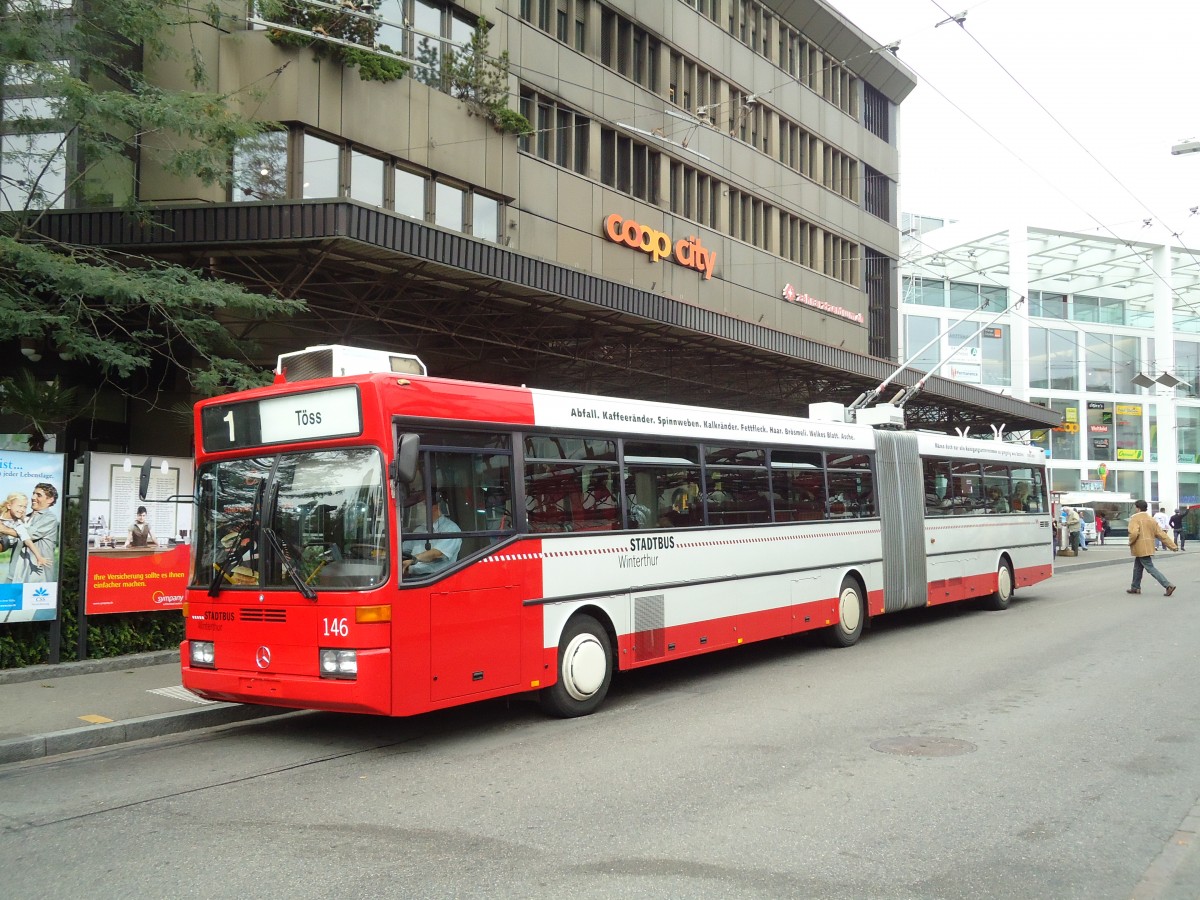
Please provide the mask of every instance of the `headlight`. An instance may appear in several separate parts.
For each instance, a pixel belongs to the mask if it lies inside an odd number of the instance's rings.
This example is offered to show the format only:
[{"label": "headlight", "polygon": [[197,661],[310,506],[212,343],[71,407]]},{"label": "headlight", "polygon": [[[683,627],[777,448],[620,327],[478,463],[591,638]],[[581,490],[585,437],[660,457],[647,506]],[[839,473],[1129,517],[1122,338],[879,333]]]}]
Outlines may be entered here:
[{"label": "headlight", "polygon": [[320,672],[322,677],[329,678],[355,679],[357,675],[357,650],[321,648],[320,652]]},{"label": "headlight", "polygon": [[194,640],[190,642],[190,659],[193,666],[213,668],[215,665],[215,658],[214,643],[209,641],[196,641]]}]

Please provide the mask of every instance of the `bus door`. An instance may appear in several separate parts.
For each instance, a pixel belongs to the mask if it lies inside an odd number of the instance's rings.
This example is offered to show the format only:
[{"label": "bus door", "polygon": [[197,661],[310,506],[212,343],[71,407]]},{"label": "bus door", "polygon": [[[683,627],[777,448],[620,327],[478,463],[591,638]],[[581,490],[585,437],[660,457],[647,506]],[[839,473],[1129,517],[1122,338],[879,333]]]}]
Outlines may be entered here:
[{"label": "bus door", "polygon": [[924,519],[925,495],[923,476],[916,435],[902,432],[877,430],[875,434],[877,474],[876,487],[881,525],[884,585],[884,612],[926,606],[928,601],[927,574]]},{"label": "bus door", "polygon": [[[416,478],[406,488],[402,524],[402,583],[428,587],[429,669],[430,699],[435,702],[514,687],[520,679],[523,638],[538,615],[523,608],[524,566],[531,565],[517,554],[496,556],[496,549],[513,534],[511,437],[504,432],[422,431],[420,461]],[[533,647],[540,649],[540,627]]]}]

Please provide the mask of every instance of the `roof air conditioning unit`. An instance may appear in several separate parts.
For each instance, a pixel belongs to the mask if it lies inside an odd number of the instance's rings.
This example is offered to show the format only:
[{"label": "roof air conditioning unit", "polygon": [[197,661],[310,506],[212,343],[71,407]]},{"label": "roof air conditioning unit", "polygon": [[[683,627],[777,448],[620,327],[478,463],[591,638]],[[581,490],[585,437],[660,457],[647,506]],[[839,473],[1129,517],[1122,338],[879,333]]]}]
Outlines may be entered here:
[{"label": "roof air conditioning unit", "polygon": [[423,362],[415,355],[341,345],[319,345],[307,347],[303,350],[279,355],[275,373],[285,372],[288,381],[302,381],[323,378],[382,373],[393,373],[426,375],[427,371]]}]

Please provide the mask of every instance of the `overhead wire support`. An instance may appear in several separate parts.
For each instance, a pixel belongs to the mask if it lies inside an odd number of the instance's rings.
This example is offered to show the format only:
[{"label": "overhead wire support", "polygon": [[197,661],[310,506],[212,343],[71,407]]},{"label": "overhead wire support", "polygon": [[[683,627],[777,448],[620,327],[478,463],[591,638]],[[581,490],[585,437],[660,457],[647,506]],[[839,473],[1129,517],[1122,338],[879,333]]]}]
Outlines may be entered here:
[{"label": "overhead wire support", "polygon": [[982,325],[978,329],[959,344],[943,359],[932,368],[914,385],[898,394],[892,405],[898,408],[902,409],[905,403],[922,390],[927,380],[935,374],[961,349],[981,334],[1007,313],[1020,307],[1025,301],[1026,297],[1019,297],[1013,306],[1003,309]]},{"label": "overhead wire support", "polygon": [[917,351],[911,354],[883,381],[879,385],[860,394],[846,409],[851,412],[864,407],[878,397],[894,379],[911,366],[912,362],[956,327],[966,321],[969,317],[986,309],[990,303],[990,299],[984,299],[977,307],[970,311],[963,317],[950,325]]}]

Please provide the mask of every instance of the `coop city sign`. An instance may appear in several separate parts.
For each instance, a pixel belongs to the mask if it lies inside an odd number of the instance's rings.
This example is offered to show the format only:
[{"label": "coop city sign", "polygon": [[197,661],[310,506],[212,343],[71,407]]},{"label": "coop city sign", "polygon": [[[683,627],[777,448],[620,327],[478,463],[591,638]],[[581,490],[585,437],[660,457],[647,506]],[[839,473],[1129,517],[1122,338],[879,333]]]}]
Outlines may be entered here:
[{"label": "coop city sign", "polygon": [[711,279],[717,253],[702,246],[699,238],[694,235],[680,239],[673,244],[670,235],[625,218],[616,212],[607,216],[604,222],[605,235],[612,241],[647,253],[651,261],[656,263],[670,255],[679,265],[704,273],[706,280]]}]

